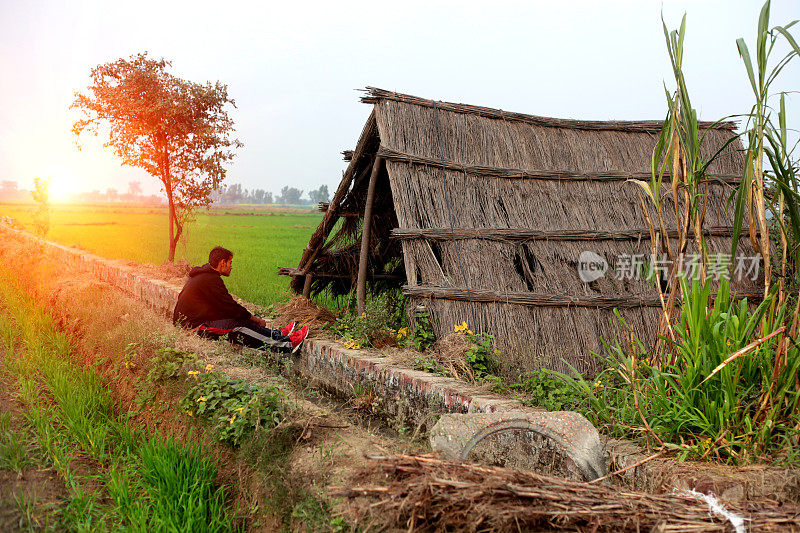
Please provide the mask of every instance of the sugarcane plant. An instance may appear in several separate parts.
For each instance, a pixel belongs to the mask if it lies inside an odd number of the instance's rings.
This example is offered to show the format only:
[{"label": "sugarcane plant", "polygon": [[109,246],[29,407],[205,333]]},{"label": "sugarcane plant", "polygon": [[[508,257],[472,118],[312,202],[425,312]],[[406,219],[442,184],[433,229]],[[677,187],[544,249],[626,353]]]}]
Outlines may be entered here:
[{"label": "sugarcane plant", "polygon": [[[768,296],[772,278],[772,258],[767,210],[772,209],[780,236],[781,246],[781,266],[780,291],[782,298],[788,255],[789,236],[784,219],[784,212],[788,211],[795,235],[797,235],[797,191],[795,179],[796,166],[791,163],[786,128],[785,98],[783,93],[780,98],[779,122],[780,126],[776,128],[771,118],[770,97],[770,87],[783,70],[800,52],[800,48],[789,30],[797,21],[769,29],[770,1],[767,0],[761,9],[757,30],[755,63],[751,57],[748,46],[742,37],[736,43],[756,100],[747,117],[746,135],[747,143],[745,168],[742,182],[737,192],[732,251],[735,255],[745,214],[747,218],[750,242],[764,260],[764,295]],[[773,166],[772,177],[778,193],[767,195],[768,182],[764,179],[771,173],[763,167],[765,153]],[[772,67],[770,61],[780,40],[789,44],[789,51]],[[765,143],[765,139],[769,144],[769,150]]]},{"label": "sugarcane plant", "polygon": [[[691,103],[682,70],[686,16],[677,31],[663,30],[677,87],[673,93],[665,89],[668,105],[667,116],[652,155],[650,182],[639,181],[641,206],[650,231],[652,255],[664,254],[671,260],[664,291],[662,276],[653,277],[663,305],[656,345],[652,348],[634,338],[619,314],[625,335],[618,342],[605,344],[605,368],[593,383],[574,372],[567,380],[594,406],[587,416],[599,425],[645,436],[647,444],[678,451],[681,457],[717,458],[739,463],[766,458],[796,461],[790,454],[800,443],[800,347],[796,342],[800,309],[800,295],[789,297],[800,285],[800,207],[798,191],[798,162],[789,141],[785,94],[780,94],[777,112],[770,107],[769,87],[800,51],[789,30],[795,23],[769,28],[769,1],[765,3],[759,15],[755,63],[742,39],[736,41],[756,98],[741,136],[732,135],[707,158],[701,149],[711,127],[700,126]],[[763,297],[757,306],[731,294],[730,273],[712,284],[708,275],[709,255],[703,231],[708,186],[716,177],[708,170],[711,164],[740,138],[745,138],[743,177],[730,199],[735,201],[731,257],[735,257],[745,219],[750,242],[764,264]],[[691,244],[700,261],[699,277],[690,279],[683,259]],[[770,56],[784,44],[789,47],[773,67]],[[779,256],[779,268],[773,264],[773,248]]]},{"label": "sugarcane plant", "polygon": [[[652,155],[650,181],[631,180],[640,186],[654,208],[656,220],[652,220],[644,199],[640,194],[640,203],[650,231],[651,253],[654,258],[660,255],[668,257],[671,266],[666,273],[666,286],[662,287],[660,276],[656,284],[663,310],[659,323],[657,344],[654,350],[656,362],[660,361],[664,346],[663,339],[676,340],[674,328],[678,301],[685,299],[684,286],[678,282],[685,274],[685,255],[692,241],[698,254],[701,285],[705,284],[708,261],[708,253],[703,230],[709,181],[715,178],[708,173],[709,167],[737,138],[732,136],[709,157],[704,157],[701,148],[709,131],[721,121],[701,129],[698,124],[696,111],[692,106],[682,68],[686,19],[684,14],[679,30],[671,31],[662,23],[671,64],[677,87],[673,94],[665,87],[668,112]],[[665,219],[673,215],[677,234],[673,248]],[[663,203],[670,196],[674,208],[671,212]],[[662,185],[669,178],[671,190],[662,192]]]}]

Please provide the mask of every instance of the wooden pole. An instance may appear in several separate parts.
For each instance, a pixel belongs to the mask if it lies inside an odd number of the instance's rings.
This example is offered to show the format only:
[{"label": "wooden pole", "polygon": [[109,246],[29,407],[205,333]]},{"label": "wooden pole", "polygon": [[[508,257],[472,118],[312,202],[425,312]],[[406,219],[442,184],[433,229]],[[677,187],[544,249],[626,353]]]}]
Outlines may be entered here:
[{"label": "wooden pole", "polygon": [[366,289],[367,267],[369,251],[369,245],[374,197],[375,187],[382,159],[381,157],[376,157],[374,161],[369,181],[364,216],[358,274],[357,283],[357,313],[360,315],[365,312],[366,298]]},{"label": "wooden pole", "polygon": [[305,275],[303,291],[302,295],[306,298],[310,298],[311,287],[313,279],[313,274],[309,273]]}]

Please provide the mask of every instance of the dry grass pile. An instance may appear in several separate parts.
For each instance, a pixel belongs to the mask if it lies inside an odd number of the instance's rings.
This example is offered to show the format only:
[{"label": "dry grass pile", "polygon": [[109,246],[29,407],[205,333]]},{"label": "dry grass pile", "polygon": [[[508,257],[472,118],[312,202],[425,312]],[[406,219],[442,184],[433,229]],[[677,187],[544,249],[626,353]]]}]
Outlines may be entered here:
[{"label": "dry grass pile", "polygon": [[465,335],[455,334],[448,334],[437,341],[432,352],[427,357],[437,362],[455,378],[472,383],[476,381],[475,373],[471,366],[466,362],[466,353],[475,346]]},{"label": "dry grass pile", "polygon": [[[364,467],[355,484],[334,489],[333,494],[347,499],[347,512],[352,520],[366,529],[390,529],[403,528],[409,531],[517,531],[530,530],[653,531],[734,531],[731,521],[710,511],[706,502],[689,494],[669,494],[655,495],[625,491],[598,484],[590,484],[496,467],[487,467],[446,461],[430,456],[397,455],[371,458],[371,464]],[[773,502],[751,502],[731,504],[726,502],[723,509],[745,519],[748,529],[763,531],[800,531],[800,508],[777,505]],[[387,482],[381,485],[367,484],[376,478],[376,470],[384,475]]]},{"label": "dry grass pile", "polygon": [[294,296],[286,302],[275,309],[276,315],[274,322],[280,325],[286,324],[293,320],[297,321],[299,325],[309,325],[309,335],[316,336],[322,332],[326,325],[336,321],[336,317],[333,313],[326,309],[315,305],[309,299],[302,296]]},{"label": "dry grass pile", "polygon": [[186,259],[182,260],[177,260],[173,263],[166,262],[162,265],[140,264],[132,262],[128,262],[128,264],[138,269],[142,269],[148,277],[174,282],[179,282],[186,278],[192,266]]}]

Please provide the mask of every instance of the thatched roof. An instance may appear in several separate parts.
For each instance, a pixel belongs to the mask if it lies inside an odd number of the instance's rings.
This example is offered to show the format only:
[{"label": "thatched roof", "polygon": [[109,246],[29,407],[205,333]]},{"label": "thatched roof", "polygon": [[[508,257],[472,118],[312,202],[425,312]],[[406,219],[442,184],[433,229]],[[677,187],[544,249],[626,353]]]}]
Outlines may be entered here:
[{"label": "thatched roof", "polygon": [[[453,325],[466,320],[472,329],[493,333],[509,366],[523,370],[543,366],[564,370],[563,359],[587,374],[595,370],[591,351],[601,351],[601,338],[611,339],[617,331],[612,311],[616,306],[642,340],[653,340],[660,308],[653,283],[642,280],[616,280],[610,275],[588,284],[580,280],[576,269],[579,254],[586,249],[605,257],[613,267],[618,254],[650,254],[649,235],[641,209],[638,186],[625,180],[649,179],[652,152],[662,126],[662,121],[608,122],[554,119],[467,105],[433,101],[371,88],[362,101],[375,105],[354,151],[346,153],[351,162],[318,230],[312,238],[297,269],[283,269],[283,273],[294,275],[293,289],[302,291],[306,273],[315,273],[309,288],[313,293],[328,289],[340,294],[352,291],[357,271],[361,227],[370,172],[377,156],[383,161],[377,179],[369,262],[371,286],[376,289],[402,285],[412,307],[423,303],[432,313],[438,334],[452,331]],[[710,252],[729,252],[732,214],[725,202],[742,172],[743,161],[738,140],[708,169],[717,179],[708,180],[705,224]],[[721,123],[708,130],[704,147],[709,157],[733,135],[733,123]],[[742,253],[753,252],[746,240],[741,240]],[[734,284],[734,290],[747,291],[753,287]],[[668,197],[664,207],[674,209]]]}]

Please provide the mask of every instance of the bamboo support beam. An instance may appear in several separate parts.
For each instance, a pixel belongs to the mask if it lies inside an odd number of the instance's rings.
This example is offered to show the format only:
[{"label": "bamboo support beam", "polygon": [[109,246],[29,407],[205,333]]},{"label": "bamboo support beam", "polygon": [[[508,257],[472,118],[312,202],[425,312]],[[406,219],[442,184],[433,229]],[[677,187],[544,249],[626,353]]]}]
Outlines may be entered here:
[{"label": "bamboo support beam", "polygon": [[382,161],[382,157],[376,157],[373,164],[368,186],[362,231],[361,247],[359,261],[358,275],[356,287],[357,303],[357,313],[360,315],[365,312],[366,298],[366,284],[369,250],[369,246],[375,190],[378,175]]},{"label": "bamboo support beam", "polygon": [[[348,192],[355,175],[356,167],[359,157],[354,157],[348,166],[337,190],[332,199],[320,225],[311,237],[298,266],[303,275],[309,270],[319,251],[323,246],[325,240],[334,226],[338,216],[337,211],[340,204]],[[374,110],[367,121],[354,153],[355,156],[359,156],[365,152],[368,145],[373,136],[377,136],[377,125]]]},{"label": "bamboo support beam", "polygon": [[[491,290],[470,288],[469,293],[466,288],[456,287],[414,286],[405,285],[402,292],[408,296],[437,299],[480,302],[504,303],[540,307],[569,307],[614,308],[661,307],[661,303],[659,297],[633,296],[621,297],[601,296],[579,297],[566,295],[546,294],[517,291],[500,292]],[[735,299],[748,298],[759,298],[763,296],[760,292],[734,294]]]},{"label": "bamboo support beam", "polygon": [[[362,216],[361,213],[352,212],[344,211],[337,212],[337,216],[342,217],[350,217],[354,218],[358,217],[359,218]],[[318,205],[318,210],[323,213],[328,211],[330,208],[330,204],[326,202],[320,202]]]},{"label": "bamboo support beam", "polygon": [[[593,172],[545,170],[494,167],[475,165],[466,165],[453,161],[447,161],[408,154],[381,146],[377,155],[389,161],[415,165],[430,166],[447,170],[481,177],[511,179],[526,179],[568,181],[614,181],[641,180],[649,181],[652,177],[650,172],[607,171]],[[742,177],[736,176],[710,175],[700,182],[705,183],[723,182],[730,185],[738,185]],[[671,180],[670,174],[664,173],[663,180]]]},{"label": "bamboo support beam", "polygon": [[304,281],[303,291],[302,295],[306,298],[310,298],[311,288],[312,284],[314,275],[313,273],[306,273]]},{"label": "bamboo support beam", "polygon": [[[349,279],[353,277],[349,274],[334,273],[318,271],[309,271],[308,275],[318,278]],[[397,281],[406,280],[405,276],[390,274],[368,274],[369,279],[376,281]],[[277,270],[277,274],[295,277],[296,276],[306,276],[299,268],[279,267]]]},{"label": "bamboo support beam", "polygon": [[[580,230],[541,230],[525,228],[452,228],[394,228],[391,233],[393,238],[401,240],[422,239],[441,241],[473,239],[500,241],[515,241],[520,242],[540,240],[549,241],[642,240],[649,240],[651,236],[649,229],[645,227],[616,231]],[[733,228],[725,226],[705,228],[704,234],[709,237],[732,237]],[[678,238],[678,230],[667,230],[668,236],[672,238]]]}]

